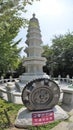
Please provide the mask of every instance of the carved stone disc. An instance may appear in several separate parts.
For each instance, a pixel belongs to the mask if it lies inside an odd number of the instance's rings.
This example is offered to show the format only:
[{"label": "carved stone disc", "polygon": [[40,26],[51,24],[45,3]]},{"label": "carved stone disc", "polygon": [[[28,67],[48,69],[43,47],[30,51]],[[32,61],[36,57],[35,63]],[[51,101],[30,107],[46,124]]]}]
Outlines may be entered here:
[{"label": "carved stone disc", "polygon": [[36,79],[32,81],[27,84],[26,85],[23,90],[22,93],[22,100],[25,106],[30,110],[42,110],[49,109],[55,106],[58,102],[60,94],[60,91],[58,85],[53,81],[49,79],[45,78],[40,78],[42,79]]}]

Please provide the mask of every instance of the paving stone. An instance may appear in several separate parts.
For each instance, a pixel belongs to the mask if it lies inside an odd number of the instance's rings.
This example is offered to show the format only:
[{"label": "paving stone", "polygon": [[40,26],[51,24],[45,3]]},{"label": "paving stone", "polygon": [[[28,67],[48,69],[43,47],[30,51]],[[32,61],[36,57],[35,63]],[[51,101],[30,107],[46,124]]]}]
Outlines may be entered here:
[{"label": "paving stone", "polygon": [[69,123],[64,121],[58,124],[58,125],[51,129],[52,130],[69,130],[68,124]]},{"label": "paving stone", "polygon": [[73,114],[69,119],[72,123],[73,121]]},{"label": "paving stone", "polygon": [[73,130],[73,122],[68,122],[62,121],[62,122],[58,124],[58,125],[51,129],[52,130]]},{"label": "paving stone", "polygon": [[67,105],[62,103],[61,107],[64,108],[62,109],[69,113],[72,111],[73,107],[73,105]]},{"label": "paving stone", "polygon": [[73,108],[69,113],[69,115],[71,115],[72,117],[73,113]]},{"label": "paving stone", "polygon": [[73,122],[69,122],[67,127],[68,129],[69,130],[73,130]]}]

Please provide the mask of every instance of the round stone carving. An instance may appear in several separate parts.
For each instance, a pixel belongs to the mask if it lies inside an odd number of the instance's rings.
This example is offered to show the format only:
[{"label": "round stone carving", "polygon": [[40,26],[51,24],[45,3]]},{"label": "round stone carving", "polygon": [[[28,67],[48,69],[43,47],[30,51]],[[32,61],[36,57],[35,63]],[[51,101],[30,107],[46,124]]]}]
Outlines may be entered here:
[{"label": "round stone carving", "polygon": [[22,93],[22,100],[25,106],[30,110],[41,110],[50,109],[55,106],[58,102],[60,95],[60,91],[58,85],[53,81],[49,79],[45,78],[40,78],[42,79],[36,79],[32,81],[27,84],[26,85],[23,90]]}]

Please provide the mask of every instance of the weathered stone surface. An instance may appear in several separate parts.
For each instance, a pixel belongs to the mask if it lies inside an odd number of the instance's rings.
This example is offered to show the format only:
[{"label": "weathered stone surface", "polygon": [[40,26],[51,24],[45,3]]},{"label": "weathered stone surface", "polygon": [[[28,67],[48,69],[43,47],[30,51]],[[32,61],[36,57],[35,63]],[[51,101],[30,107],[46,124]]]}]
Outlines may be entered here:
[{"label": "weathered stone surface", "polygon": [[[68,118],[68,114],[59,106],[57,105],[52,109],[44,111],[31,111],[33,112],[30,111],[26,108],[21,108],[18,113],[18,115],[15,121],[15,126],[19,128],[27,128],[27,127],[32,125],[32,114],[35,113],[39,113],[44,112],[42,113],[47,112],[53,111],[54,113],[54,121],[59,120],[63,120]],[[61,130],[62,130],[62,129],[61,128]]]},{"label": "weathered stone surface", "polygon": [[73,89],[71,88],[62,88],[63,94],[64,92],[63,97],[63,103],[68,105],[72,105],[73,103]]},{"label": "weathered stone surface", "polygon": [[63,118],[63,120],[68,118],[69,116],[68,115],[60,106],[56,105],[53,109],[54,110],[55,120],[62,120]]},{"label": "weathered stone surface", "polygon": [[[27,32],[27,36],[26,36],[27,38],[25,44],[26,42],[27,46],[24,51],[25,51],[25,52],[27,55],[28,56],[23,59],[23,66],[25,67],[25,71],[27,71],[19,77],[19,82],[16,83],[16,86],[21,89],[20,90],[21,92],[25,84],[34,79],[39,78],[44,76],[45,74],[43,71],[43,67],[46,63],[46,58],[41,56],[43,51],[43,49],[41,45],[42,41],[41,37],[41,33],[38,19],[36,17],[32,17],[29,21],[28,31]],[[47,73],[46,75],[48,76]]]},{"label": "weathered stone surface", "polygon": [[62,103],[61,107],[66,111],[69,113],[69,111],[70,113],[73,108],[73,104],[71,105],[64,104]]},{"label": "weathered stone surface", "polygon": [[58,104],[59,99],[60,95],[60,90],[58,85],[53,81],[47,78],[39,78],[31,81],[27,84],[26,85],[23,90],[22,93],[22,100],[25,106],[30,110],[44,110],[53,108],[56,104]]}]

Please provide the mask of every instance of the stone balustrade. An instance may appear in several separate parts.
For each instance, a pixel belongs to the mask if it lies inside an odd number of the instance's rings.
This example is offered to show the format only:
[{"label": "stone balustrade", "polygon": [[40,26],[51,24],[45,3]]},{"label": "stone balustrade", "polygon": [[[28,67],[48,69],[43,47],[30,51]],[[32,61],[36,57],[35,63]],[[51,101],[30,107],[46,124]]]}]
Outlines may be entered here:
[{"label": "stone balustrade", "polygon": [[3,83],[12,82],[16,82],[14,81],[19,80],[19,78],[14,78],[11,76],[7,79],[6,79],[2,76],[0,77],[0,81],[1,85]]},{"label": "stone balustrade", "polygon": [[64,78],[60,76],[62,75],[57,76],[59,77],[53,77],[51,78],[55,81],[58,81],[60,83],[67,83],[71,84],[72,83],[73,85],[73,76],[71,79],[69,75],[68,75]]},{"label": "stone balustrade", "polygon": [[[21,93],[18,92],[13,92],[12,94],[11,92],[7,92],[5,89],[2,89],[0,88],[0,97],[1,97],[6,100],[6,101],[15,103],[15,104],[23,104],[21,99]],[[10,95],[7,97],[7,95]],[[10,97],[12,97],[10,98]],[[10,97],[9,97],[10,96]]]},{"label": "stone balustrade", "polygon": [[[16,91],[14,88],[15,81],[19,79],[17,78],[15,78],[15,79],[11,77],[9,78],[11,79],[5,79],[2,77],[1,76],[0,83],[0,97],[2,97],[6,100],[17,104],[22,104],[21,96],[21,92]],[[59,75],[58,77],[50,78],[57,82],[60,87],[63,83],[64,84],[68,85],[73,84],[73,78],[69,78],[69,76],[66,76],[66,78],[63,78]],[[63,91],[62,90],[60,94],[62,95]],[[62,99],[61,100],[62,102]]]},{"label": "stone balustrade", "polygon": [[[55,81],[58,81],[60,83],[64,82],[69,83],[73,83],[73,76],[71,79],[69,75],[68,75],[64,78],[60,76],[62,75],[58,75],[58,77],[51,77],[51,76],[49,77]],[[15,82],[15,81],[20,79],[18,78],[14,78],[11,76],[7,79],[6,79],[2,76],[1,75],[0,82],[1,83],[11,82]]]}]

